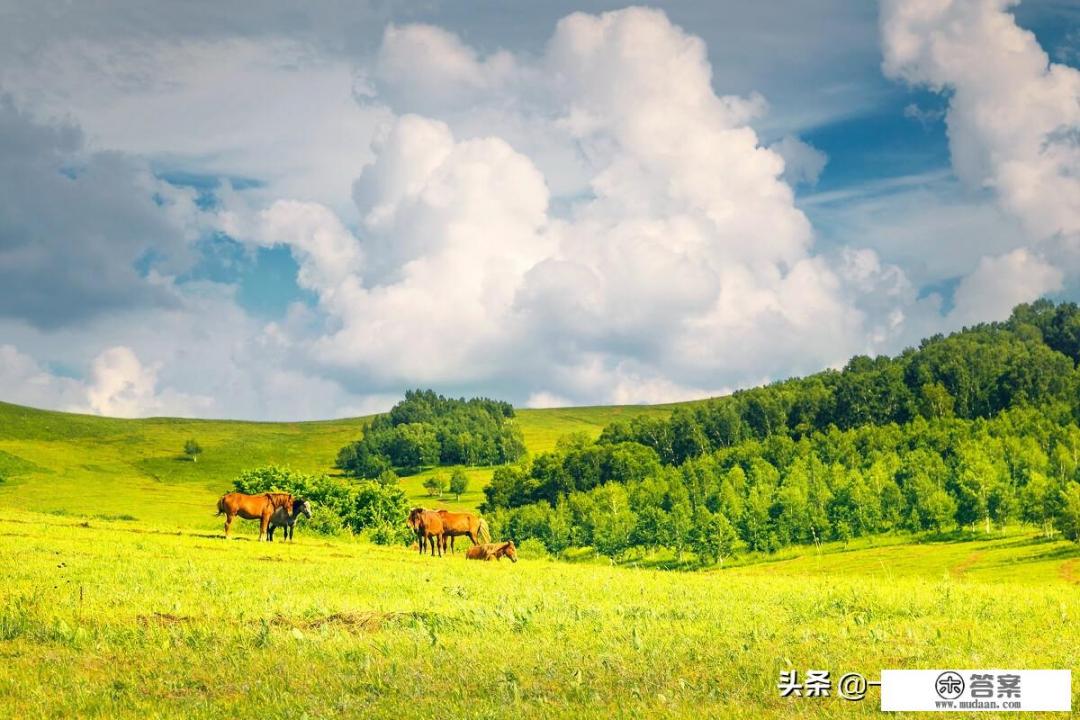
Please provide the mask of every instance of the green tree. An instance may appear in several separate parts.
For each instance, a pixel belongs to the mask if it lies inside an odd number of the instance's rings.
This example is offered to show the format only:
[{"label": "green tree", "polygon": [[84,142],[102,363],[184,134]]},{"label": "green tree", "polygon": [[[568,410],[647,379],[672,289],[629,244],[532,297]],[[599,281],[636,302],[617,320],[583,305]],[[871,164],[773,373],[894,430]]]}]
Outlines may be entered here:
[{"label": "green tree", "polygon": [[629,508],[628,498],[625,488],[618,484],[610,484],[595,489],[591,494],[593,498],[593,510],[592,517],[594,546],[599,553],[612,557],[619,557],[631,546],[630,539],[637,522],[637,517]]},{"label": "green tree", "polygon": [[1060,503],[1062,499],[1062,492],[1051,480],[1041,473],[1033,471],[1030,475],[1027,483],[1021,491],[1021,520],[1040,527],[1045,537],[1051,537],[1056,518],[1061,510]]},{"label": "green tree", "polygon": [[1055,526],[1069,540],[1080,542],[1080,483],[1072,482],[1061,493],[1060,507],[1055,518]]},{"label": "green tree", "polygon": [[184,445],[184,454],[191,458],[193,462],[197,462],[198,456],[202,453],[202,449],[198,442],[194,439],[188,439]]},{"label": "green tree", "polygon": [[391,468],[386,468],[377,476],[377,482],[385,486],[397,486],[400,480],[399,475]]},{"label": "green tree", "polygon": [[721,513],[712,513],[700,506],[694,510],[693,521],[693,527],[691,535],[693,550],[703,564],[723,563],[724,559],[731,555],[738,537],[734,528],[725,516]]},{"label": "green tree", "polygon": [[460,468],[456,468],[451,474],[449,484],[449,489],[456,499],[460,500],[460,496],[467,491],[469,483],[468,475]]},{"label": "green tree", "polygon": [[428,492],[429,496],[435,497],[440,495],[446,490],[446,481],[443,475],[436,473],[427,478],[422,485]]}]

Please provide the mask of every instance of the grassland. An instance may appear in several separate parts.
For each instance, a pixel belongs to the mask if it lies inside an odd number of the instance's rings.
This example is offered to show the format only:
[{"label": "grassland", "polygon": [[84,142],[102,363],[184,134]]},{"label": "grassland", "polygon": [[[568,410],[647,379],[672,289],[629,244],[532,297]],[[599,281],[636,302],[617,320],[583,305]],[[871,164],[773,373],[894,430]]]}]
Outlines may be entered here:
[{"label": "grassland", "polygon": [[846,717],[877,714],[874,690],[862,704],[829,698],[780,699],[775,687],[780,670],[814,668],[876,676],[882,668],[955,667],[1077,667],[1080,660],[1080,569],[1075,546],[1017,535],[971,543],[893,544],[829,548],[707,573],[679,573],[523,558],[517,565],[419,557],[407,549],[302,537],[293,545],[221,540],[215,533],[166,530],[152,524],[58,517],[7,509],[0,518],[0,556],[4,557],[5,581],[0,587],[0,706],[9,717],[357,718]]},{"label": "grassland", "polygon": [[[339,448],[360,436],[364,418],[312,422],[268,423],[162,418],[127,420],[45,411],[0,403],[0,476],[7,479],[0,487],[0,503],[30,510],[81,515],[127,516],[177,527],[206,527],[208,509],[242,469],[269,464],[282,464],[306,472],[334,472],[333,463]],[[668,414],[672,406],[614,406],[604,407],[520,411],[517,419],[531,453],[551,449],[561,435],[581,431],[595,437],[608,422],[642,413]],[[442,498],[441,506],[475,508],[483,498],[482,491],[492,472],[490,468],[467,468],[471,490],[460,498]],[[447,467],[404,478],[401,484],[414,501],[430,503],[422,482],[434,472],[449,473]],[[194,437],[205,450],[196,463],[182,454],[183,443]]]},{"label": "grassland", "polygon": [[[781,699],[775,687],[780,670],[826,669],[876,677],[882,668],[985,667],[1080,668],[1080,545],[1041,539],[1023,529],[973,538],[963,534],[933,542],[905,535],[737,558],[708,573],[665,571],[590,561],[558,562],[525,554],[517,565],[419,557],[411,550],[300,534],[295,545],[254,543],[255,526],[244,522],[235,541],[223,541],[211,502],[242,468],[278,462],[306,471],[328,472],[337,449],[358,434],[362,419],[307,423],[251,423],[164,419],[127,421],[0,407],[0,560],[0,717],[25,718],[605,718],[609,717],[816,718],[876,715],[876,691],[860,704],[831,698]],[[518,419],[531,452],[547,449],[568,431],[595,434],[610,420],[640,412],[667,413],[670,407],[522,411]],[[474,506],[491,469],[472,469],[473,489],[460,503]],[[179,454],[186,438],[196,437],[206,451],[196,464]],[[418,500],[424,475],[402,481]]]}]

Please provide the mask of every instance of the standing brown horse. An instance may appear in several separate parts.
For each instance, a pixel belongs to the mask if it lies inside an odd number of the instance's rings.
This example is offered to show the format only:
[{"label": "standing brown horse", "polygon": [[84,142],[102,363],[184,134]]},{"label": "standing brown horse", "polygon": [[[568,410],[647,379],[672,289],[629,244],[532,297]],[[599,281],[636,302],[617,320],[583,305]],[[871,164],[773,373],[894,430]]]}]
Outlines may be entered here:
[{"label": "standing brown horse", "polygon": [[267,529],[272,517],[277,509],[284,508],[289,515],[293,515],[293,508],[296,501],[291,494],[283,493],[267,493],[252,495],[237,492],[233,492],[222,496],[217,505],[218,515],[225,514],[226,520],[224,525],[226,538],[228,538],[231,524],[236,516],[246,519],[260,519],[260,528],[259,541],[263,541],[267,534]]},{"label": "standing brown horse", "polygon": [[508,541],[503,543],[491,543],[473,546],[467,551],[466,558],[472,560],[499,560],[503,557],[509,557],[512,562],[517,562],[517,556],[516,549],[512,541]]},{"label": "standing brown horse", "polygon": [[412,510],[407,520],[407,526],[417,534],[420,555],[424,553],[426,543],[431,544],[431,555],[434,556],[437,548],[441,558],[445,541],[443,537],[445,531],[443,521],[439,513],[417,507]]},{"label": "standing brown horse", "polygon": [[467,535],[475,546],[481,541],[490,542],[491,538],[486,522],[476,514],[465,512],[452,512],[441,508],[438,512],[442,519],[444,528],[443,547],[445,549],[448,537],[452,553],[454,549],[454,537],[462,535]]}]

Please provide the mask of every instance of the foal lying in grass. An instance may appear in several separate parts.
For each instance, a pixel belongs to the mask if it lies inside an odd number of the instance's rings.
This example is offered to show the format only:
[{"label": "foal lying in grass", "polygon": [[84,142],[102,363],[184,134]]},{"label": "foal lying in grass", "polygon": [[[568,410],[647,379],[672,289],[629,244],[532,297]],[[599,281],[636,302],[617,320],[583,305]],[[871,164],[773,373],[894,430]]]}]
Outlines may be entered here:
[{"label": "foal lying in grass", "polygon": [[492,543],[475,545],[467,551],[466,558],[472,560],[498,560],[505,556],[510,558],[512,562],[517,562],[517,556],[516,549],[512,541],[500,543]]}]

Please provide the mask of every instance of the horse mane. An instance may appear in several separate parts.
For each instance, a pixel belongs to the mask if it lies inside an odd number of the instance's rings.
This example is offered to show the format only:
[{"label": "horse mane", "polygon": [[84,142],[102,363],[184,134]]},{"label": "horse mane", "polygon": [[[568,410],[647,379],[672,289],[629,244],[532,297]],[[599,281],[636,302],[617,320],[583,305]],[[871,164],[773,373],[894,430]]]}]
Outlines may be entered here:
[{"label": "horse mane", "polygon": [[269,492],[265,494],[275,508],[285,507],[298,501],[290,493],[275,492]]}]

